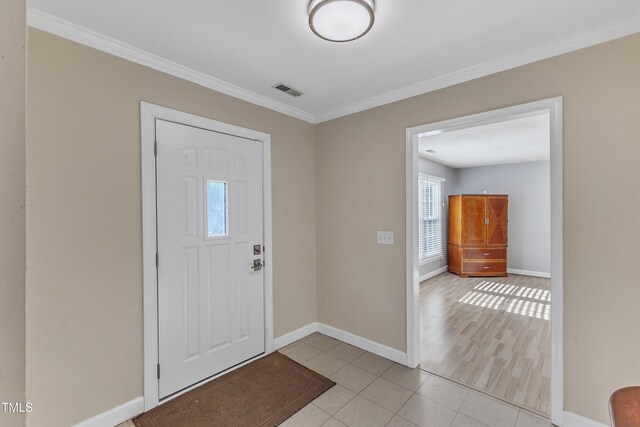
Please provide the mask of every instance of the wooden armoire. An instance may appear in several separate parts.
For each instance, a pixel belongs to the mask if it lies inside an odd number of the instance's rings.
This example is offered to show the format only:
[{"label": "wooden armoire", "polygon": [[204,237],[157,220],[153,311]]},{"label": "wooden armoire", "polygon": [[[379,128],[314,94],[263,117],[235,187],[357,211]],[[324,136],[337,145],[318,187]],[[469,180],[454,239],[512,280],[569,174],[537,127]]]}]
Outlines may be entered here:
[{"label": "wooden armoire", "polygon": [[507,276],[508,215],[508,195],[487,195],[465,194],[465,195],[449,195],[448,248],[448,271],[462,277],[477,276]]}]

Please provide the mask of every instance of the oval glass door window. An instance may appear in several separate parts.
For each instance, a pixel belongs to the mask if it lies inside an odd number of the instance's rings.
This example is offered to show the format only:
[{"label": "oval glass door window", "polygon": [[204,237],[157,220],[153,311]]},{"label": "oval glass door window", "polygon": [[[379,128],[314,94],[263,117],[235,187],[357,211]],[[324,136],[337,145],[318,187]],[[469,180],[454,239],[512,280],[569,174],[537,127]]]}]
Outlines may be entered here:
[{"label": "oval glass door window", "polygon": [[219,237],[228,235],[228,187],[227,182],[211,180],[207,180],[207,223],[208,237]]}]

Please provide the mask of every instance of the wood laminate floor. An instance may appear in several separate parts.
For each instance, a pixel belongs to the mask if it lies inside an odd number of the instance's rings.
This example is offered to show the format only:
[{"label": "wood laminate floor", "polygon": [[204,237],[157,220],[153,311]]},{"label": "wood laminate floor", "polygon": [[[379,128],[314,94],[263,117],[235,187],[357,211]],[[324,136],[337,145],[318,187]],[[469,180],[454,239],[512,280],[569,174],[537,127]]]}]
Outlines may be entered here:
[{"label": "wood laminate floor", "polygon": [[550,279],[513,275],[502,278],[461,278],[448,272],[420,283],[421,339],[421,369],[452,380],[548,417],[550,409]]}]

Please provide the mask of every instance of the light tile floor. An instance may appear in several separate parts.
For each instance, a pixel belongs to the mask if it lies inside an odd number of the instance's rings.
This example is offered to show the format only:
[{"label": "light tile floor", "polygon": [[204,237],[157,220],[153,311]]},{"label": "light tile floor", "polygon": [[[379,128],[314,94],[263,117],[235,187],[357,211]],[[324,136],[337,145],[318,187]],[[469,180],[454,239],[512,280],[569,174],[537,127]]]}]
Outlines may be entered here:
[{"label": "light tile floor", "polygon": [[[411,369],[319,333],[315,333],[281,349],[280,352],[301,364],[333,380],[336,385],[309,404],[282,424],[283,427],[314,427],[318,426],[333,427],[411,427],[415,426],[440,427],[551,427],[548,420],[478,392],[418,369]],[[131,420],[116,427],[133,427]]]},{"label": "light tile floor", "polygon": [[321,334],[315,333],[280,350],[284,354],[307,367],[334,380],[337,384],[282,424],[283,427],[304,427],[327,426],[369,427],[384,426],[395,427],[416,426],[439,427],[547,427],[552,426],[548,420],[478,392],[418,369],[411,369]]}]

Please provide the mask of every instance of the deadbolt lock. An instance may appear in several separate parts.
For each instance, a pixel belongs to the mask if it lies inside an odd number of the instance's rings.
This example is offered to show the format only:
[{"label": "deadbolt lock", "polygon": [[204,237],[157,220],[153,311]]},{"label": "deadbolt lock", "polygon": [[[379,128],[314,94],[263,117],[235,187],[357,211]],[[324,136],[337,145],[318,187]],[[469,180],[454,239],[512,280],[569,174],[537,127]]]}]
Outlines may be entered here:
[{"label": "deadbolt lock", "polygon": [[253,255],[260,255],[261,253],[262,246],[260,245],[253,245]]}]

